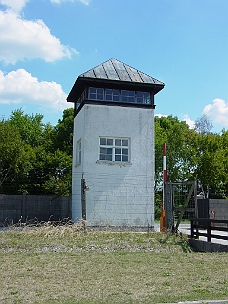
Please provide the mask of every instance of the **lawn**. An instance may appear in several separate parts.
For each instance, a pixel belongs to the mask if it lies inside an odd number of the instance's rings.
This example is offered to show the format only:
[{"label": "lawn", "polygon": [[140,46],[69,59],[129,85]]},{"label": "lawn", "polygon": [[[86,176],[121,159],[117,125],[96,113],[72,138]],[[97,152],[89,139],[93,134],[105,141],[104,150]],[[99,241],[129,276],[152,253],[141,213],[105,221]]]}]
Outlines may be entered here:
[{"label": "lawn", "polygon": [[228,253],[196,253],[189,248],[187,238],[173,235],[153,232],[148,233],[112,231],[81,231],[77,225],[55,226],[45,225],[41,227],[14,227],[0,234],[0,267],[1,271],[0,290],[0,303],[168,303],[182,301],[199,300],[228,299]]}]

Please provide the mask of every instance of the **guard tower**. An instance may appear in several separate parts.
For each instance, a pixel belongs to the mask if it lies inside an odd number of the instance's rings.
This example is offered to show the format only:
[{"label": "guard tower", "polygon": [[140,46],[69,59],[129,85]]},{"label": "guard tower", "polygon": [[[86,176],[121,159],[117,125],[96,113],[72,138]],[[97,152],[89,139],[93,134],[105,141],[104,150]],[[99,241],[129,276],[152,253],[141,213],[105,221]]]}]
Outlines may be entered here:
[{"label": "guard tower", "polygon": [[150,227],[154,226],[154,100],[154,96],[165,87],[163,83],[113,58],[78,76],[76,81],[67,99],[68,102],[74,102],[75,108],[73,150],[72,195],[72,219],[76,221],[82,218],[86,219],[89,226],[111,226]]}]

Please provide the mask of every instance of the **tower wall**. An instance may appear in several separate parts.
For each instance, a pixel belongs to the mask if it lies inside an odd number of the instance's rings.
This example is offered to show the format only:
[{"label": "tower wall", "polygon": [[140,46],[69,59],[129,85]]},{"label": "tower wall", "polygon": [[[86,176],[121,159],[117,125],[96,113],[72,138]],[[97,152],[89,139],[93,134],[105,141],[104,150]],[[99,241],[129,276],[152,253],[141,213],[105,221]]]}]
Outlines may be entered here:
[{"label": "tower wall", "polygon": [[[94,225],[105,226],[109,225],[120,226],[130,226],[145,227],[154,225],[154,110],[150,108],[141,108],[98,105],[86,104],[80,111],[75,118],[74,123],[74,144],[73,167],[72,216],[74,220],[78,220],[82,217],[81,208],[81,183],[82,173],[90,190],[86,192],[86,218],[88,225]],[[106,161],[99,161],[99,137],[125,138],[129,138],[129,148],[130,156],[129,163],[118,163]],[[81,164],[77,165],[77,144],[81,139]]]}]

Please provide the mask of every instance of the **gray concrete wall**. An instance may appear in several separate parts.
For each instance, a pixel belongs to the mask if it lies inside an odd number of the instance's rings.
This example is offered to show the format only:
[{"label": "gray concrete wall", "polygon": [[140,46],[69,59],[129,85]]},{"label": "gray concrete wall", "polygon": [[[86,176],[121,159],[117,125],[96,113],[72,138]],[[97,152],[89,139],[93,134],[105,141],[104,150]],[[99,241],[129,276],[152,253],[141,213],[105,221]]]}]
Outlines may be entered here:
[{"label": "gray concrete wall", "polygon": [[212,218],[224,220],[228,220],[228,200],[218,199],[211,199],[209,200],[210,218]]},{"label": "gray concrete wall", "polygon": [[19,220],[26,222],[35,218],[39,221],[46,221],[50,220],[55,221],[62,220],[67,218],[71,218],[71,196],[65,196],[45,195],[41,196],[35,195],[25,195],[27,194],[19,195],[8,195],[0,194],[0,225],[4,225],[14,223],[18,223]]}]

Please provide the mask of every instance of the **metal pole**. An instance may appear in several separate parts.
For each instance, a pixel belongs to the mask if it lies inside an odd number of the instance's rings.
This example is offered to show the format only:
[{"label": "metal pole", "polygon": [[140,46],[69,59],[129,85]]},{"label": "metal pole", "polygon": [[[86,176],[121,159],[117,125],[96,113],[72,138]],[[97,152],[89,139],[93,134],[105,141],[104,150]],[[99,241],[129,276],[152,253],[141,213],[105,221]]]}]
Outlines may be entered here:
[{"label": "metal pole", "polygon": [[163,146],[163,198],[161,214],[160,221],[160,230],[161,232],[166,230],[165,210],[165,184],[167,181],[167,176],[166,159],[166,143],[164,143]]}]

